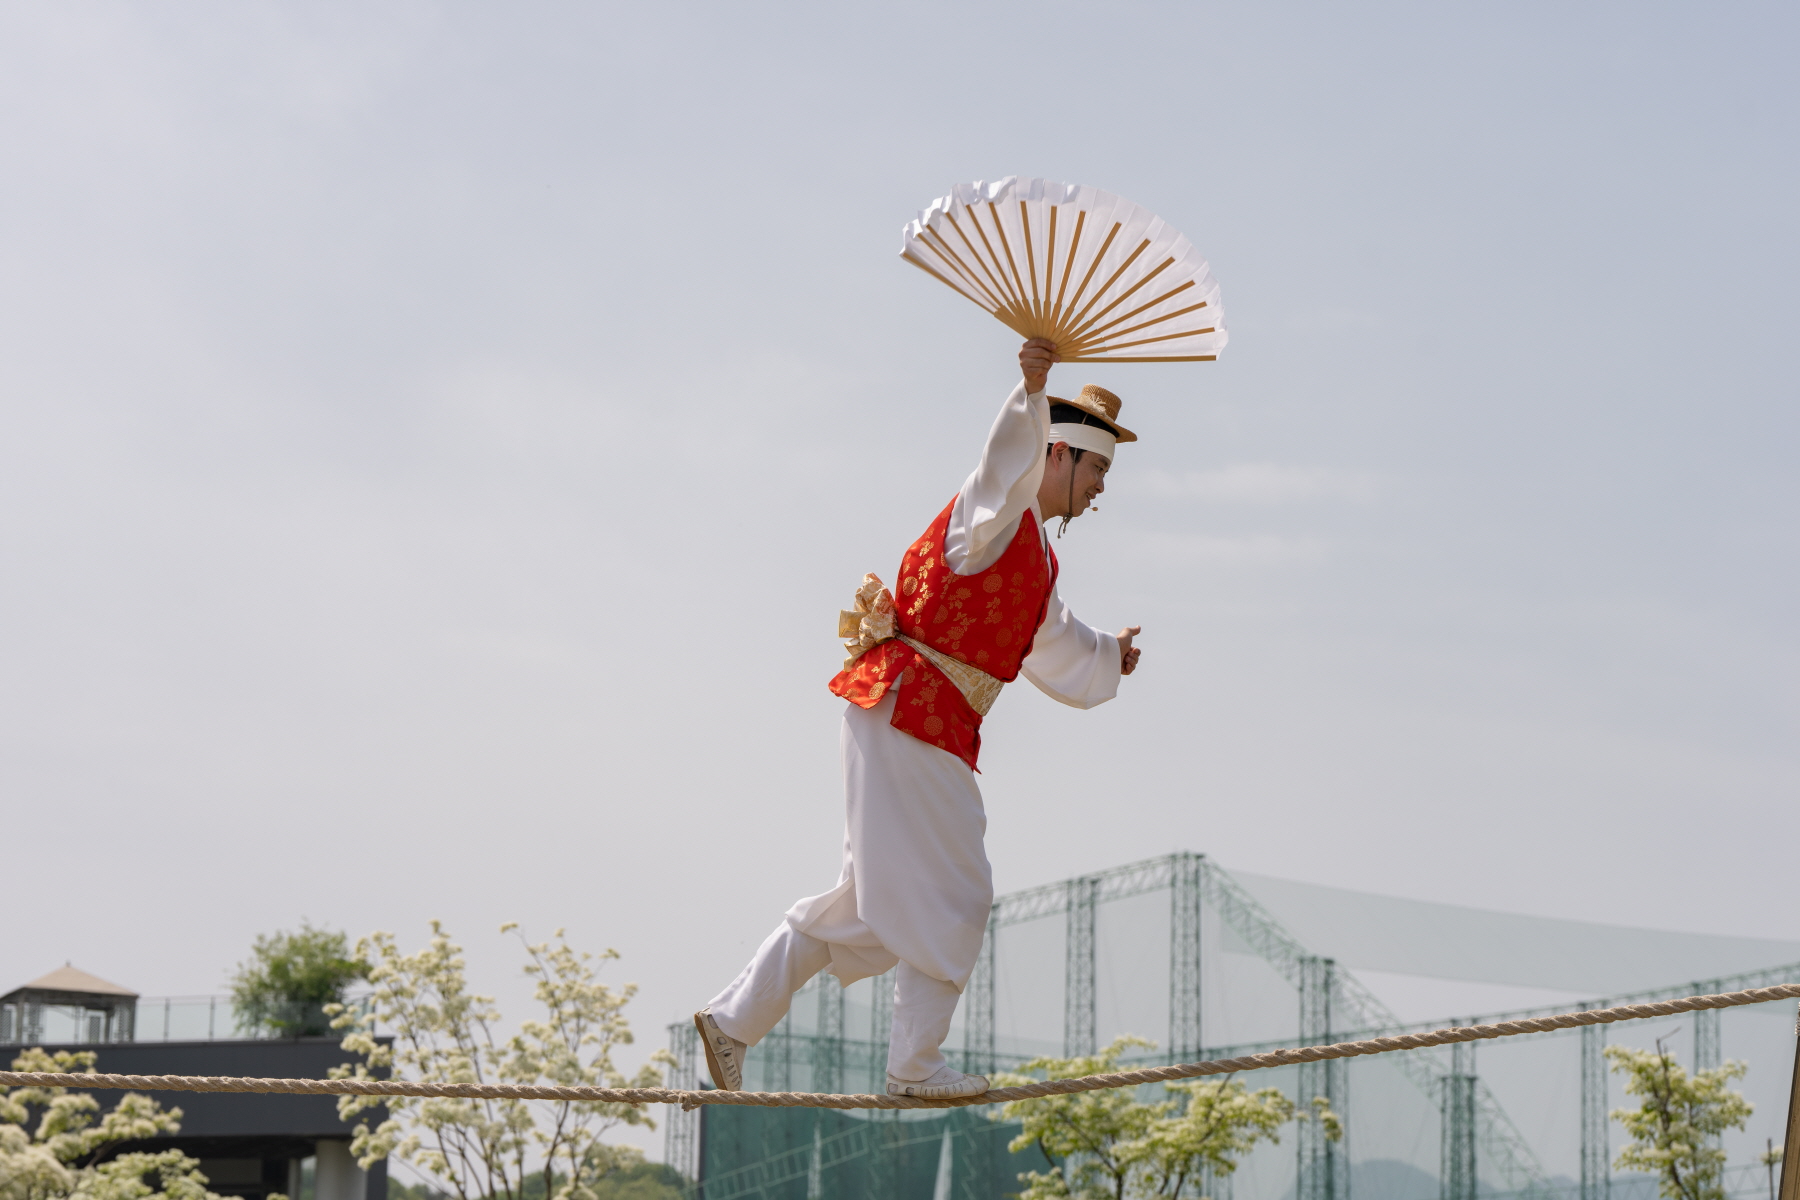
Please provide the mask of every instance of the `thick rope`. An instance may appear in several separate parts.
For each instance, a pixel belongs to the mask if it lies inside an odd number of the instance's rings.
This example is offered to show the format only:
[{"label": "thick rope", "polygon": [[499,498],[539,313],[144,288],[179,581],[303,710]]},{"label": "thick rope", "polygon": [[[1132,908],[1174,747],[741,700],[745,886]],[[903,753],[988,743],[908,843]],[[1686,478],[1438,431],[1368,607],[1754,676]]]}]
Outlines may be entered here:
[{"label": "thick rope", "polygon": [[688,1110],[705,1104],[846,1109],[906,1109],[958,1107],[1011,1101],[1215,1075],[1586,1026],[1754,1004],[1800,996],[1800,983],[1610,1008],[1336,1044],[1277,1050],[1250,1056],[1047,1081],[990,1090],[980,1095],[938,1100],[867,1094],[838,1095],[807,1093],[495,1084],[444,1084],[366,1079],[274,1079],[62,1073],[0,1072],[0,1086],[36,1086],[169,1091],[398,1096],[486,1099],[537,1099],[596,1103],[677,1104]]}]

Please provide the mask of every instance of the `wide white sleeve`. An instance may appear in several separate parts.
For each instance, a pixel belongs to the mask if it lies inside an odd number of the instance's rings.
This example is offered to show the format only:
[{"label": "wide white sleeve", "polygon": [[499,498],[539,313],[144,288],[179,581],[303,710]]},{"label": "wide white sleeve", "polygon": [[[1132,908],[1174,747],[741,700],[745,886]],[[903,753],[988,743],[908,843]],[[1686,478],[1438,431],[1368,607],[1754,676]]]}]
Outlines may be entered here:
[{"label": "wide white sleeve", "polygon": [[1042,479],[1049,428],[1049,406],[1044,392],[1027,393],[1022,380],[1007,398],[991,428],[979,464],[963,486],[954,503],[946,533],[944,549],[946,566],[957,575],[971,575],[987,569],[1001,556],[1033,503]]},{"label": "wide white sleeve", "polygon": [[1031,652],[1021,662],[1021,673],[1043,692],[1063,704],[1083,709],[1091,708],[1115,697],[1121,676],[1120,646],[1117,637],[1087,625],[1076,619],[1053,585],[1044,621],[1037,631]]}]

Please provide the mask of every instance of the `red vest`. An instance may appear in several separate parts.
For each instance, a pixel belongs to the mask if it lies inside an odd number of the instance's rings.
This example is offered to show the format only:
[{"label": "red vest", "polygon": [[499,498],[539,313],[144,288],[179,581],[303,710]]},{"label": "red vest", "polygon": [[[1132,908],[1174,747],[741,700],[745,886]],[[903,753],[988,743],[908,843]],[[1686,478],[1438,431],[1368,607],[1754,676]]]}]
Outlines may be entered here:
[{"label": "red vest", "polygon": [[[904,556],[895,592],[898,632],[1006,682],[1013,682],[1043,620],[1059,568],[1028,513],[1020,519],[1015,536],[993,566],[972,576],[957,576],[946,567],[942,549],[954,498]],[[896,639],[879,644],[830,681],[830,691],[866,709],[877,704],[891,687],[899,687],[892,726],[961,758],[976,770],[982,718],[952,682],[912,647]]]}]

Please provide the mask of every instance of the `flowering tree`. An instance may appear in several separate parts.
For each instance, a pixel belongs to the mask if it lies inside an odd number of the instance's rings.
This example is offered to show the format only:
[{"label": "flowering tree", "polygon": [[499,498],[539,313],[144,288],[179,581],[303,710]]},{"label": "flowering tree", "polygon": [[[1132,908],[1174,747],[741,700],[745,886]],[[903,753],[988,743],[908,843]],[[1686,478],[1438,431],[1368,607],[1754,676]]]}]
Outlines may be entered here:
[{"label": "flowering tree", "polygon": [[[1177,1082],[1164,1085],[1169,1097],[1151,1104],[1137,1100],[1132,1089],[1110,1089],[1008,1102],[1001,1117],[1022,1120],[1023,1130],[1008,1146],[1014,1153],[1036,1146],[1059,1168],[1054,1171],[1021,1173],[1019,1200],[1121,1200],[1125,1197],[1175,1197],[1205,1172],[1228,1177],[1245,1154],[1261,1141],[1279,1142],[1279,1128],[1292,1120],[1320,1119],[1329,1140],[1342,1137],[1341,1122],[1322,1097],[1312,1101],[1313,1113],[1304,1112],[1275,1087],[1252,1092],[1230,1077],[1222,1080]],[[1140,1038],[1122,1036],[1097,1055],[1063,1059],[1044,1057],[1025,1063],[1023,1073],[998,1076],[997,1086],[1015,1086],[1037,1081],[1113,1072],[1126,1048],[1153,1044]]]},{"label": "flowering tree", "polygon": [[[348,1031],[342,1046],[363,1056],[363,1063],[334,1070],[334,1077],[366,1077],[386,1067],[398,1078],[447,1083],[497,1083],[653,1087],[663,1082],[656,1063],[671,1061],[662,1051],[629,1080],[613,1066],[613,1051],[633,1040],[622,1010],[636,992],[635,984],[616,990],[596,981],[592,955],[572,950],[558,929],[555,943],[525,944],[525,973],[533,979],[544,1019],[523,1022],[517,1034],[504,1038],[496,1029],[501,1017],[491,998],[469,992],[460,949],[434,920],[430,943],[416,954],[403,954],[391,934],[375,933],[357,943],[356,957],[368,963],[374,991],[367,1012],[353,1013],[334,1005],[337,1026]],[[551,1200],[597,1200],[596,1184],[640,1159],[635,1149],[603,1145],[602,1135],[619,1124],[653,1124],[638,1107],[621,1104],[437,1098],[345,1096],[338,1103],[345,1121],[385,1103],[393,1114],[376,1128],[357,1124],[351,1147],[365,1167],[392,1153],[414,1164],[459,1200],[522,1200],[527,1189]],[[393,1036],[391,1045],[375,1040],[376,1027]],[[608,949],[601,961],[619,957]]]},{"label": "flowering tree", "polygon": [[[96,1161],[109,1144],[179,1130],[180,1109],[164,1110],[153,1099],[136,1093],[124,1093],[116,1107],[95,1120],[100,1106],[93,1096],[59,1087],[0,1087],[0,1200],[222,1200],[208,1191],[198,1161],[176,1150],[123,1154],[104,1162]],[[11,1069],[18,1072],[85,1073],[92,1072],[97,1056],[91,1051],[49,1053],[32,1047],[14,1059]]]},{"label": "flowering tree", "polygon": [[1727,1154],[1715,1143],[1724,1130],[1744,1127],[1754,1108],[1749,1101],[1726,1085],[1746,1074],[1746,1064],[1736,1061],[1690,1074],[1676,1063],[1659,1041],[1655,1052],[1610,1045],[1605,1050],[1614,1071],[1626,1075],[1625,1093],[1644,1098],[1638,1109],[1618,1109],[1610,1114],[1633,1139],[1615,1159],[1615,1170],[1652,1172],[1659,1177],[1659,1195],[1666,1200],[1726,1200],[1722,1177]]}]

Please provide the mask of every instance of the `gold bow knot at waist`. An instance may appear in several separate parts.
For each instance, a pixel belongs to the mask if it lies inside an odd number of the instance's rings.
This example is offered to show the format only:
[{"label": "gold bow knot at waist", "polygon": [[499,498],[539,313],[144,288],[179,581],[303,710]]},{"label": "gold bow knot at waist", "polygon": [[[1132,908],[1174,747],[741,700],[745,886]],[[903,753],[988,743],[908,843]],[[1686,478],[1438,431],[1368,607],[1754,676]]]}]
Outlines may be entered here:
[{"label": "gold bow knot at waist", "polygon": [[863,654],[883,642],[897,638],[924,657],[953,683],[977,713],[984,717],[990,712],[1004,685],[1002,681],[967,663],[952,657],[924,643],[898,632],[892,595],[875,574],[866,574],[853,599],[853,609],[839,611],[838,636],[845,639],[846,657],[843,668],[849,670]]},{"label": "gold bow knot at waist", "polygon": [[854,597],[852,610],[839,611],[838,636],[845,639],[845,648],[848,654],[843,667],[848,671],[862,654],[896,635],[896,608],[892,595],[875,574],[866,574]]}]

